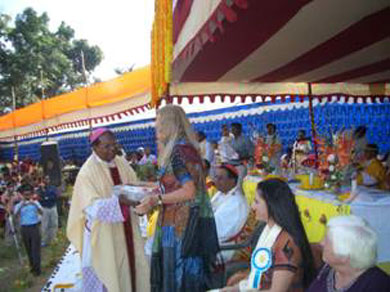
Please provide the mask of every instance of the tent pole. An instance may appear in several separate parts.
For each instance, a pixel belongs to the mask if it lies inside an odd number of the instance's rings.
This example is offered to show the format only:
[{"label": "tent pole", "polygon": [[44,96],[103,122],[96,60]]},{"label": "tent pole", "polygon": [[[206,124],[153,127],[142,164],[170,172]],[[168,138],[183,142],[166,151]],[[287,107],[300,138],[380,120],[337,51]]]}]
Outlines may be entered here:
[{"label": "tent pole", "polygon": [[12,116],[13,128],[14,136],[13,134],[14,146],[13,144],[14,152],[14,159],[16,153],[16,158],[18,162],[18,149],[17,136],[15,132],[15,128],[16,128],[15,124],[15,120],[16,102],[16,98],[15,89],[12,85],[11,89],[12,101]]},{"label": "tent pole", "polygon": [[313,106],[312,83],[308,83],[308,88],[309,106],[309,112],[311,123],[311,128],[313,140],[313,144],[315,157],[316,163],[318,160],[318,149],[316,133],[315,120]]},{"label": "tent pole", "polygon": [[39,67],[40,71],[40,78],[41,96],[41,102],[42,118],[42,122],[44,126],[44,131],[45,141],[47,141],[49,140],[49,136],[48,135],[49,131],[46,123],[45,116],[45,109],[44,105],[45,95],[44,80],[43,75],[43,71],[41,67]]}]

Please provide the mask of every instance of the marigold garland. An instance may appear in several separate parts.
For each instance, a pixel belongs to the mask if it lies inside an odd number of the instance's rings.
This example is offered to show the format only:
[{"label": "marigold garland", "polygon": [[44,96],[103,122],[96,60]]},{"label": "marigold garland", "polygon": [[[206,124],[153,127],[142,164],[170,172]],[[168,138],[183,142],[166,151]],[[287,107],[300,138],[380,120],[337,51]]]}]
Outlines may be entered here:
[{"label": "marigold garland", "polygon": [[152,71],[152,100],[151,102],[152,106],[156,106],[161,98],[166,93],[171,77],[171,64],[173,53],[173,20],[172,3],[168,0],[155,0],[155,16],[151,35],[152,43],[151,47],[152,51]]}]

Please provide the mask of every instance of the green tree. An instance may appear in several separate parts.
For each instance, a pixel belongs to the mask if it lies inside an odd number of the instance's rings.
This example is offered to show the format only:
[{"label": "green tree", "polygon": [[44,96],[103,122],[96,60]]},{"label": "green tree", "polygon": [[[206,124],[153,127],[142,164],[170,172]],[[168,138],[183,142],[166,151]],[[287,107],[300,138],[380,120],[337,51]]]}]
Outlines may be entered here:
[{"label": "green tree", "polygon": [[37,101],[43,94],[46,98],[76,89],[85,83],[81,58],[82,51],[84,55],[84,65],[87,77],[90,78],[93,71],[101,62],[103,55],[99,47],[89,45],[87,40],[74,39],[74,29],[62,22],[55,32],[49,31],[49,16],[45,13],[39,15],[31,8],[27,8],[22,13],[17,15],[12,27],[10,17],[6,15],[0,15],[0,112],[5,107],[9,107],[12,103],[11,92],[13,87],[16,97],[16,107],[21,107]]}]

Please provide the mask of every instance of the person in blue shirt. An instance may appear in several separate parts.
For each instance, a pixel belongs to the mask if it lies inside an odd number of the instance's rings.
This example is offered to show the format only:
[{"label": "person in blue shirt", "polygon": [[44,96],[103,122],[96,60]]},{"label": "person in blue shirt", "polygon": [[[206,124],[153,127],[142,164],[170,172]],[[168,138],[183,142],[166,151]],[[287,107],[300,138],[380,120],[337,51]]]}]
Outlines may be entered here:
[{"label": "person in blue shirt", "polygon": [[58,191],[57,187],[51,184],[49,176],[46,176],[42,184],[38,189],[38,193],[40,197],[40,203],[43,208],[42,223],[42,246],[49,245],[56,235],[58,228],[58,214],[57,205]]},{"label": "person in blue shirt", "polygon": [[27,252],[30,265],[31,271],[35,276],[39,276],[41,272],[41,245],[40,222],[40,216],[38,216],[42,214],[42,207],[39,202],[33,199],[34,191],[33,187],[29,184],[24,184],[18,189],[24,199],[16,205],[14,211],[17,216],[20,216],[21,233],[23,242],[25,246]]}]

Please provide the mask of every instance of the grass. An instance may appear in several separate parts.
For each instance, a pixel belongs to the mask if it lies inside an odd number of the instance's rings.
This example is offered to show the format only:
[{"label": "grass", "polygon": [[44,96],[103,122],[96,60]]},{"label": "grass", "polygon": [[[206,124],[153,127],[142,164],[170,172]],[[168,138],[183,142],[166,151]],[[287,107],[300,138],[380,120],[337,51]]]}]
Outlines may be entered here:
[{"label": "grass", "polygon": [[[13,292],[26,291],[40,291],[53,271],[54,268],[64,253],[69,244],[65,234],[65,223],[59,228],[56,239],[52,242],[50,246],[41,249],[41,266],[42,274],[38,277],[34,277],[29,271],[28,260],[23,246],[22,248],[23,260],[24,264],[21,266],[18,259],[18,255],[13,241],[11,246],[6,245],[3,239],[0,239],[0,292],[7,291]],[[62,217],[62,221],[66,221]]]}]

